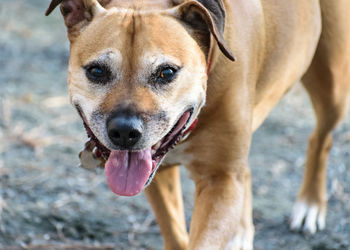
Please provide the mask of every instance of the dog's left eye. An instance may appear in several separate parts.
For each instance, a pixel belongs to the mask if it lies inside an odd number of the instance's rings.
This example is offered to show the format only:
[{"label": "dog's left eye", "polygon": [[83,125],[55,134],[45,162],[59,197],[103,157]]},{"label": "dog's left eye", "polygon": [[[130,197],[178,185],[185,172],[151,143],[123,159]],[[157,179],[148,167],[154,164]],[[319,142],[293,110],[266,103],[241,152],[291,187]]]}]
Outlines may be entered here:
[{"label": "dog's left eye", "polygon": [[168,81],[172,79],[175,73],[174,69],[173,69],[169,67],[165,69],[160,72],[160,78],[163,80]]},{"label": "dog's left eye", "polygon": [[175,67],[168,66],[164,66],[166,67],[162,67],[158,72],[158,77],[157,77],[159,82],[164,83],[170,83],[176,77],[177,69],[173,68]]},{"label": "dog's left eye", "polygon": [[111,76],[111,72],[107,66],[103,65],[94,64],[86,67],[85,66],[86,74],[87,78],[92,82],[97,83],[106,83],[110,81]]}]

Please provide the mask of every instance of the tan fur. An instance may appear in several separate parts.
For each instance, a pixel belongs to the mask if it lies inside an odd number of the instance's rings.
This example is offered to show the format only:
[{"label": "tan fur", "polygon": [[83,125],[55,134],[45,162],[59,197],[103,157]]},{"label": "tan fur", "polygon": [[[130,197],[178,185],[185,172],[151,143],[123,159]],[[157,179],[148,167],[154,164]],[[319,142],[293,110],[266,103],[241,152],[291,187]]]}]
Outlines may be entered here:
[{"label": "tan fur", "polygon": [[[317,120],[316,127],[309,141],[309,146],[307,154],[306,169],[303,184],[300,191],[297,204],[302,202],[306,204],[309,212],[311,207],[316,206],[317,212],[314,224],[319,228],[323,229],[325,222],[327,200],[326,195],[326,169],[327,161],[332,142],[331,132],[341,120],[346,113],[349,100],[350,83],[350,49],[350,40],[348,35],[350,28],[348,24],[350,18],[343,10],[350,7],[350,2],[344,0],[333,3],[321,0],[322,12],[322,22],[323,30],[314,59],[308,71],[303,78],[304,85],[310,96],[315,112]],[[298,227],[299,222],[295,211],[292,218],[292,228]],[[317,229],[315,226],[310,226],[304,225],[304,230],[314,233]],[[307,213],[303,216],[307,219]]]},{"label": "tan fur", "polygon": [[182,249],[186,248],[188,240],[184,215],[180,178],[178,166],[172,166],[163,170],[161,169],[157,174],[152,184],[147,189],[146,196],[155,212],[156,217],[163,235],[164,235],[164,249]]},{"label": "tan fur", "polygon": [[173,1],[169,0],[145,0],[141,1],[137,0],[127,0],[129,1],[121,0],[110,0],[110,1],[107,5],[106,3],[106,8],[116,6],[119,8],[126,8],[145,9],[153,9],[151,10],[158,9],[164,9],[169,8],[174,6],[174,5]]},{"label": "tan fur", "polygon": [[[221,53],[212,36],[209,56],[211,65],[208,80],[205,73],[207,64],[205,56],[205,45],[195,41],[187,28],[174,17],[175,12],[166,10],[181,1],[136,0],[132,1],[113,0],[101,2],[108,11],[97,13],[90,24],[85,21],[70,30],[71,54],[69,73],[70,92],[73,103],[79,103],[87,113],[90,122],[92,110],[100,110],[104,116],[120,105],[132,105],[143,112],[153,114],[164,110],[170,119],[161,126],[152,122],[149,136],[142,146],[150,146],[164,136],[174,124],[187,104],[196,102],[195,115],[200,112],[198,126],[181,149],[169,153],[169,163],[184,163],[181,159],[186,159],[187,167],[196,185],[194,207],[189,238],[185,231],[182,200],[177,168],[171,168],[157,174],[156,180],[145,192],[154,210],[164,238],[166,249],[251,249],[254,232],[252,219],[251,183],[248,158],[252,134],[264,120],[270,111],[292,85],[302,79],[314,106],[317,119],[316,129],[311,137],[308,151],[305,178],[291,220],[292,229],[314,232],[317,227],[323,229],[326,206],[326,164],[331,143],[331,132],[345,114],[350,90],[350,16],[347,12],[350,8],[350,2],[346,0],[331,1],[327,0],[262,0],[258,1],[224,0],[226,15],[225,41],[234,53],[237,62],[230,61]],[[96,89],[87,84],[80,66],[98,57],[101,51],[116,50],[121,52],[120,61],[114,60],[117,79],[114,85]],[[175,83],[165,91],[156,92],[150,89],[145,81],[145,73],[159,60],[170,60],[183,65],[183,71]],[[110,145],[99,121],[94,121],[101,126],[92,127],[93,131],[106,146]],[[176,155],[179,162],[173,162]]]}]

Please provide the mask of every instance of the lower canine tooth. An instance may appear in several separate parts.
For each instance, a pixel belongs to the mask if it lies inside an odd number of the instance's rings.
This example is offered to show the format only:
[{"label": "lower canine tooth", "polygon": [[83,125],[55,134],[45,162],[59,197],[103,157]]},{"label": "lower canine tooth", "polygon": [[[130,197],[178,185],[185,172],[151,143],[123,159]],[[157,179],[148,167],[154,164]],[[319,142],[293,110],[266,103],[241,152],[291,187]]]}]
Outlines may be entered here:
[{"label": "lower canine tooth", "polygon": [[157,149],[161,146],[161,142],[158,142],[155,146],[154,148]]},{"label": "lower canine tooth", "polygon": [[96,158],[97,149],[98,151],[97,147],[94,147],[92,153],[93,151],[93,154]]}]

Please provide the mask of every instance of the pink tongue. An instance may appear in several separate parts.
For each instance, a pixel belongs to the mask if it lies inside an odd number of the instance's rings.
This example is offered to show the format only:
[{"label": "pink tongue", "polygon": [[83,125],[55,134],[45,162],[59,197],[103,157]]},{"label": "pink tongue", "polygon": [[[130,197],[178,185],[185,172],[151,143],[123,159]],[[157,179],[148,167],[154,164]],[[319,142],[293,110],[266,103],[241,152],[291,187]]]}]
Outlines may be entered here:
[{"label": "pink tongue", "polygon": [[105,172],[109,187],[115,193],[119,195],[126,196],[132,196],[138,194],[142,190],[148,179],[152,171],[152,165],[151,148],[140,151],[135,152],[127,151],[112,151],[105,165]]}]

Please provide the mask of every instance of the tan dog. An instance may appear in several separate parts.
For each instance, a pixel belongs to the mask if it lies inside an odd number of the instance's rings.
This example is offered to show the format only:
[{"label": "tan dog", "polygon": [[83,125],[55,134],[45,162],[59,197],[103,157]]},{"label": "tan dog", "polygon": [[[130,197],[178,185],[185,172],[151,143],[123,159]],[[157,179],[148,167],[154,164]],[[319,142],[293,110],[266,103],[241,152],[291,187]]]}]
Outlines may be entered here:
[{"label": "tan dog", "polygon": [[[92,139],[89,151],[104,164],[109,185],[114,192],[121,195],[134,195],[148,185],[167,152],[180,141],[179,145],[168,153],[162,165],[167,166],[155,176],[156,180],[145,191],[154,211],[163,235],[166,249],[252,249],[254,229],[252,224],[251,185],[248,156],[252,135],[275,105],[293,84],[302,79],[314,106],[317,119],[316,129],[311,137],[307,158],[305,178],[291,218],[291,228],[297,230],[302,229],[311,233],[324,228],[326,211],[326,163],[332,141],[331,132],[345,114],[350,90],[350,0],[307,0],[262,0],[258,1],[234,0],[189,0],[99,0],[52,0],[47,15],[60,3],[71,43],[71,55],[69,65],[69,89],[72,102],[82,116],[89,135]],[[195,202],[189,238],[185,226],[178,168],[178,164],[186,165],[196,185]],[[194,127],[198,117],[197,129],[185,140],[184,139]]]}]

